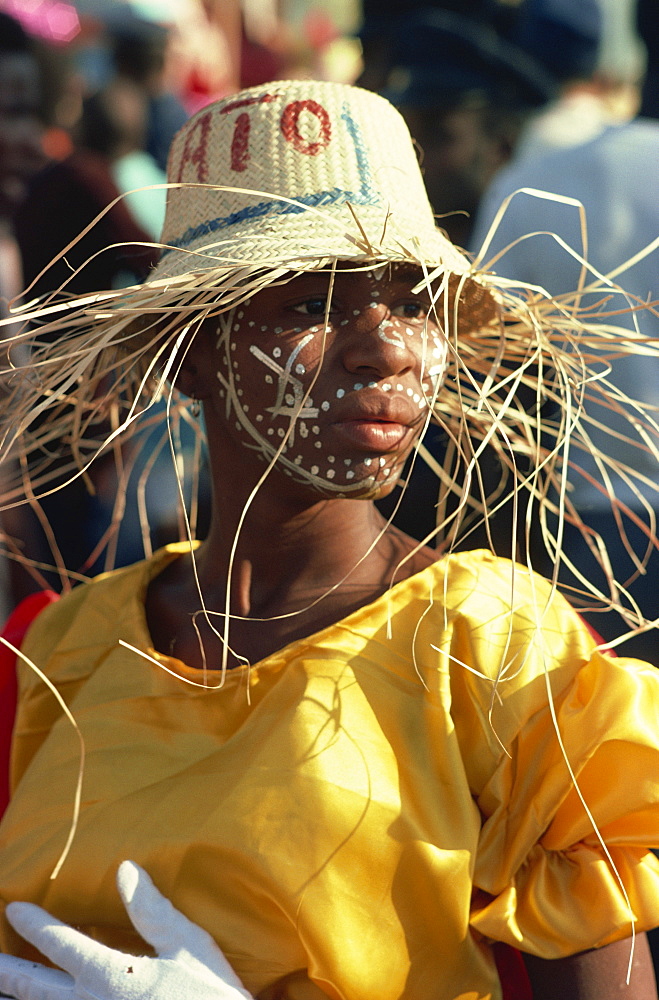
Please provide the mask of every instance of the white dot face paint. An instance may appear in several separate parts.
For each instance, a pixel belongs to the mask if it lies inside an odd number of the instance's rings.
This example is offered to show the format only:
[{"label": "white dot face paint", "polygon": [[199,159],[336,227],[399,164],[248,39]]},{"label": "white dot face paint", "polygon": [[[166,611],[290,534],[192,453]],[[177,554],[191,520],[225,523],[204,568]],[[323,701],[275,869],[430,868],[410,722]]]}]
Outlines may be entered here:
[{"label": "white dot face paint", "polygon": [[441,338],[434,337],[433,340],[434,345],[431,352],[431,362],[425,373],[431,380],[432,391],[436,393],[439,390],[445,379],[449,361],[448,344],[445,338]]},{"label": "white dot face paint", "polygon": [[218,394],[224,395],[223,412],[236,414],[231,426],[246,446],[244,463],[276,460],[278,469],[327,496],[375,496],[382,484],[395,482],[423,423],[427,391],[422,391],[422,378],[429,387],[437,384],[436,368],[445,361],[444,339],[436,325],[429,322],[423,296],[413,292],[420,273],[397,278],[395,266],[385,265],[369,272],[337,270],[333,280],[333,299],[327,307],[328,272],[309,273],[265,289],[241,307],[231,326],[221,319],[218,331]]}]

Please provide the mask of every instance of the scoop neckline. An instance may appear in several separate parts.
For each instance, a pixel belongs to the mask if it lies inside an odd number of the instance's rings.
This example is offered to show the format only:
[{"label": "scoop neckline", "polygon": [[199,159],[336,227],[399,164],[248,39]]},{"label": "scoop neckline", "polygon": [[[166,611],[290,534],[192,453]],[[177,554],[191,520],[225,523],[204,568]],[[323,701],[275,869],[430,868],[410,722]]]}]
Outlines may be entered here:
[{"label": "scoop neckline", "polygon": [[[421,579],[428,575],[434,576],[451,556],[447,554],[389,587],[377,598],[351,612],[346,616],[308,635],[293,640],[267,656],[250,664],[243,664],[227,669],[221,686],[225,688],[231,677],[242,680],[246,676],[256,679],[259,671],[267,666],[272,667],[289,659],[291,652],[297,648],[317,644],[335,629],[350,630],[356,620],[372,614],[374,609],[383,602],[391,601],[402,588],[410,585],[413,591],[419,588]],[[155,552],[147,563],[142,587],[136,590],[135,597],[139,607],[141,628],[147,641],[145,652],[160,663],[167,665],[178,674],[192,678],[221,676],[222,671],[217,668],[206,668],[192,667],[176,657],[163,653],[155,648],[147,622],[145,598],[149,584],[176,559],[190,552],[190,545],[184,541],[170,544]],[[216,689],[218,685],[208,684],[205,689]],[[193,548],[200,546],[198,541]]]}]

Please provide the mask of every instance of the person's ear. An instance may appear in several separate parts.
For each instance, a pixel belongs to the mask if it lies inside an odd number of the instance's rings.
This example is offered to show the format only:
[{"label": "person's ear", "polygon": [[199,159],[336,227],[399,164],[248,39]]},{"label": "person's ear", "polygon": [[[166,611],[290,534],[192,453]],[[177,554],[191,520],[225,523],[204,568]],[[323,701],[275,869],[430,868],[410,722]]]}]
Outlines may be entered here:
[{"label": "person's ear", "polygon": [[197,333],[187,349],[176,378],[176,387],[183,393],[191,398],[201,401],[210,397],[217,383],[216,375],[217,361],[210,337],[204,335],[203,329]]}]

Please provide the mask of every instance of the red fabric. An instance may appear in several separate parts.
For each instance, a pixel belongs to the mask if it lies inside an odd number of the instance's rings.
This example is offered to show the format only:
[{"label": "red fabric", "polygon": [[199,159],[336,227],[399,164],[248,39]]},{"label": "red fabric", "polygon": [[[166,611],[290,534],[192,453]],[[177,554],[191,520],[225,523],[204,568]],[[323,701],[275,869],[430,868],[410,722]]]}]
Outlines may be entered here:
[{"label": "red fabric", "polygon": [[533,1000],[531,985],[526,970],[521,953],[506,944],[498,942],[493,945],[494,955],[502,988],[503,1000]]},{"label": "red fabric", "polygon": [[[581,616],[579,616],[580,620],[597,644],[600,645],[604,643],[602,636]],[[609,656],[617,656],[615,649],[607,649],[606,651]]]},{"label": "red fabric", "polygon": [[[9,800],[9,764],[11,741],[16,710],[17,690],[16,667],[16,656],[8,647],[0,642],[0,817],[4,812]],[[45,606],[58,598],[56,593],[46,590],[29,595],[12,612],[2,632],[2,637],[12,644],[15,648],[19,648],[31,623]]]}]

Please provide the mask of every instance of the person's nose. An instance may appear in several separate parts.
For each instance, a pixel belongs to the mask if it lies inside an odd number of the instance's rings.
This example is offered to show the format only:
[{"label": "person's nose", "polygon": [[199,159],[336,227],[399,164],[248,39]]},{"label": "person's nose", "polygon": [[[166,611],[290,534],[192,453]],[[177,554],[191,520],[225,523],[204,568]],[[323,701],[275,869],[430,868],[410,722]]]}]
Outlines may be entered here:
[{"label": "person's nose", "polygon": [[372,303],[351,318],[342,332],[343,363],[346,369],[352,373],[371,377],[382,378],[403,374],[415,368],[416,356],[412,344],[413,337],[406,333],[406,325],[404,319],[393,315],[388,306],[383,303]]}]

